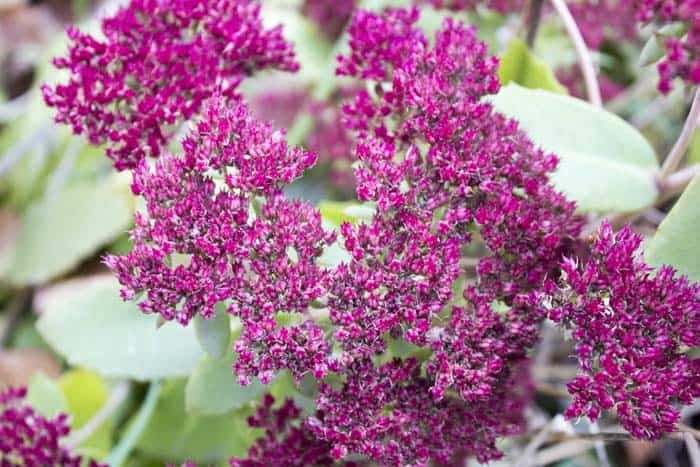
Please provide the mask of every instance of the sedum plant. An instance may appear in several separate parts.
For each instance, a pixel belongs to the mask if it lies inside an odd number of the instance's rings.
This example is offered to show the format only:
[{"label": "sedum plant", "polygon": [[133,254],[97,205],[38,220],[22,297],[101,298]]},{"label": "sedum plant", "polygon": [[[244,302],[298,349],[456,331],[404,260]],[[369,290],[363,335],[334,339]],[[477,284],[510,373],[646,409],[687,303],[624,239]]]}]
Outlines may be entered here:
[{"label": "sedum plant", "polygon": [[[68,72],[63,82],[42,87],[45,102],[56,110],[56,120],[104,148],[115,169],[131,174],[131,191],[143,205],[134,217],[130,252],[103,256],[121,286],[121,299],[136,302],[141,312],[196,329],[208,349],[220,346],[234,375],[230,391],[261,385],[270,389],[254,407],[247,424],[260,436],[248,443],[247,455],[230,458],[230,466],[305,465],[459,465],[472,458],[484,463],[503,457],[501,440],[523,434],[527,428],[526,411],[533,398],[532,354],[549,325],[563,329],[572,341],[579,372],[566,386],[572,398],[564,413],[567,418],[588,417],[593,423],[608,411],[633,438],[654,440],[677,430],[681,409],[700,397],[700,362],[689,349],[700,346],[700,285],[670,265],[648,264],[641,247],[642,237],[616,219],[588,217],[551,181],[560,157],[529,137],[528,129],[492,102],[503,86],[498,60],[459,13],[449,15],[429,34],[419,24],[421,13],[436,7],[455,12],[489,7],[505,14],[523,8],[524,2],[444,2],[369,10],[353,2],[307,1],[302,10],[321,25],[324,36],[341,44],[334,70],[344,87],[336,93],[316,89],[309,96],[264,100],[262,105],[292,106],[289,121],[304,121],[296,114],[312,109],[307,148],[297,145],[301,125],[268,121],[242,88],[268,70],[295,72],[302,66],[281,27],[266,27],[257,2],[245,0],[133,0],[102,22],[102,38],[69,29],[70,49],[53,63]],[[658,90],[668,94],[676,77],[689,86],[700,84],[698,1],[620,1],[606,7],[632,13],[607,25],[591,20],[595,4],[578,3],[574,12],[585,20],[576,38],[598,48],[607,33],[629,38],[633,22],[662,26],[682,24],[684,33],[664,38],[665,55],[660,57]],[[46,421],[21,405],[21,390],[0,396],[0,431],[21,433],[0,442],[0,461],[62,465],[80,462],[55,439],[68,434],[64,418]],[[329,153],[343,154],[323,159],[351,161],[359,218],[343,215],[336,229],[317,205],[290,197],[290,188]],[[676,170],[688,138],[686,130],[656,177],[659,194],[681,192],[690,177]],[[289,373],[303,397],[273,396],[279,376]],[[700,112],[697,96],[686,125],[692,130]],[[25,448],[49,436],[52,449]],[[569,13],[563,2],[553,1],[555,11]]]}]

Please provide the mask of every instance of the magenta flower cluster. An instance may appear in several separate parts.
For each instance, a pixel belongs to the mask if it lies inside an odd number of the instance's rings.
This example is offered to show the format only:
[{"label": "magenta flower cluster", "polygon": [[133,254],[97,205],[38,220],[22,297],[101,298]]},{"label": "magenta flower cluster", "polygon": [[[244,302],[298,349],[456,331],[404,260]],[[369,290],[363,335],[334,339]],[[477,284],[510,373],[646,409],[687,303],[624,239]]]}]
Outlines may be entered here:
[{"label": "magenta flower cluster", "polygon": [[595,421],[603,410],[615,409],[623,426],[635,437],[653,439],[673,430],[679,419],[678,404],[689,405],[700,393],[700,360],[690,358],[682,349],[700,346],[700,284],[692,283],[668,266],[654,270],[644,262],[638,250],[642,239],[626,227],[615,234],[607,223],[602,226],[592,247],[589,260],[582,264],[570,258],[562,262],[563,279],[560,290],[554,296],[548,316],[571,330],[577,356],[582,373],[567,385],[574,400],[565,413],[570,417],[586,416]]},{"label": "magenta flower cluster", "polygon": [[[329,443],[320,439],[313,434],[306,424],[301,423],[302,411],[291,399],[286,399],[278,409],[273,407],[275,400],[269,393],[263,397],[263,402],[254,415],[249,417],[248,424],[253,428],[263,429],[264,433],[249,450],[247,458],[232,458],[229,463],[231,467],[257,467],[280,466],[292,467],[319,466],[327,466],[334,465],[335,459],[330,455],[331,447]],[[347,462],[342,465],[349,467],[356,465],[351,462]]]},{"label": "magenta flower cluster", "polygon": [[298,68],[291,45],[283,39],[280,27],[264,29],[260,16],[260,3],[247,0],[134,0],[102,23],[103,40],[72,28],[67,31],[72,43],[66,56],[53,60],[56,67],[71,71],[68,83],[42,87],[47,104],[57,109],[56,121],[70,125],[75,133],[86,135],[92,144],[107,144],[107,153],[118,170],[135,168],[145,156],[158,156],[181,124],[199,113],[204,102],[218,90],[224,99],[233,97],[242,78],[256,70],[270,68],[293,71]]},{"label": "magenta flower cluster", "polygon": [[253,118],[242,101],[230,104],[217,96],[211,100],[200,121],[183,142],[183,156],[163,155],[152,169],[144,160],[135,171],[132,190],[146,201],[146,215],[138,214],[132,236],[135,248],[126,256],[107,256],[106,263],[115,271],[122,286],[122,298],[131,299],[146,292],[139,305],[144,312],[160,314],[166,320],[175,319],[184,326],[197,314],[209,319],[219,301],[229,303],[228,311],[242,320],[243,331],[236,347],[240,355],[236,365],[242,382],[247,383],[249,371],[267,383],[275,370],[300,367],[298,377],[311,368],[321,377],[326,373],[328,363],[321,358],[329,350],[316,323],[309,321],[279,330],[274,317],[279,312],[306,314],[310,303],[322,295],[328,274],[315,263],[325,246],[334,240],[334,233],[323,231],[319,212],[301,201],[288,201],[281,193],[281,187],[298,177],[316,161],[313,154],[288,147],[283,132]]},{"label": "magenta flower cluster", "polygon": [[[358,456],[386,465],[446,464],[474,456],[483,462],[500,457],[495,440],[523,430],[523,411],[531,395],[527,357],[547,316],[572,329],[583,373],[568,386],[575,398],[568,414],[597,417],[600,409],[616,409],[622,422],[636,436],[653,437],[671,429],[679,416],[674,406],[698,395],[698,364],[682,354],[681,346],[697,345],[698,289],[666,268],[654,273],[635,256],[639,240],[625,230],[615,236],[606,225],[584,264],[561,259],[576,255],[583,219],[574,212],[575,206],[548,184],[558,158],[537,148],[513,121],[494,111],[487,97],[499,90],[497,63],[471,28],[449,18],[430,40],[417,26],[418,8],[388,10],[382,14],[356,11],[348,28],[350,52],[339,58],[337,73],[356,83],[340,117],[333,114],[332,125],[343,137],[342,152],[352,151],[358,199],[376,207],[370,220],[341,226],[340,235],[323,229],[319,210],[304,202],[287,199],[282,190],[317,162],[317,154],[287,145],[285,132],[255,118],[234,90],[241,76],[264,67],[295,68],[292,54],[278,29],[262,30],[256,3],[226,1],[179,3],[165,16],[159,4],[138,0],[106,22],[105,31],[120,31],[103,47],[111,52],[102,73],[120,72],[116,89],[129,89],[115,101],[90,92],[61,103],[67,115],[84,115],[115,143],[109,154],[133,171],[132,191],[146,202],[144,212],[137,213],[130,254],[105,258],[121,284],[122,298],[137,301],[142,311],[187,325],[194,317],[211,318],[220,304],[242,324],[233,367],[242,385],[256,378],[267,384],[280,370],[289,370],[298,382],[312,375],[319,383],[316,414],[305,418],[291,401],[275,409],[269,396],[250,423],[266,431],[245,459],[232,459],[232,466],[323,464]],[[159,47],[182,42],[207,64],[189,87],[182,84],[179,72],[191,63]],[[168,127],[197,115],[179,154],[161,153]],[[163,39],[139,55],[119,40],[128,33]],[[475,238],[485,252],[476,265],[476,278],[466,277],[463,256]],[[72,63],[98,63],[104,52],[97,46],[90,50],[74,46]],[[322,267],[321,257],[330,247],[346,249],[349,259],[333,267]],[[86,68],[75,66],[69,88],[83,82]],[[660,373],[677,382],[660,388],[653,376]],[[134,85],[133,77],[147,72],[150,85]],[[142,148],[155,133],[158,151]],[[58,97],[58,91],[46,90],[49,100]],[[144,155],[161,155],[152,164]],[[116,110],[119,118],[99,114]],[[326,138],[314,143],[326,148]]]},{"label": "magenta flower cluster", "polygon": [[60,414],[53,418],[49,419],[41,415],[24,400],[27,394],[26,388],[15,388],[11,387],[0,391],[0,465],[7,466],[19,465],[28,466],[76,467],[86,466],[95,467],[101,466],[97,462],[85,459],[68,451],[60,444],[70,432],[67,415]]},{"label": "magenta flower cluster", "polygon": [[665,42],[667,53],[663,60],[658,64],[660,79],[658,87],[661,92],[668,93],[672,87],[672,80],[677,77],[693,85],[700,85],[700,0],[638,0],[638,19],[645,23],[654,23],[659,27],[673,23],[683,23],[688,31],[680,37],[672,36],[667,38]]}]

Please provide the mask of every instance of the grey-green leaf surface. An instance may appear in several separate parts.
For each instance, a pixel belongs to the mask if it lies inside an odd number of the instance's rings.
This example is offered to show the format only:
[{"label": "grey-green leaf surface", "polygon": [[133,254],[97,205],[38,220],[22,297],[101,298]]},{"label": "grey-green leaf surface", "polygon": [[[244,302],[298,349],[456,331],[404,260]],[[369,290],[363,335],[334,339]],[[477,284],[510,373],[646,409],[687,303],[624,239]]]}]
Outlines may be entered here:
[{"label": "grey-green leaf surface", "polygon": [[127,230],[131,222],[132,212],[131,200],[123,188],[106,183],[101,185],[91,184],[77,184],[55,194],[50,194],[30,206],[22,217],[20,231],[13,249],[14,253],[12,258],[5,262],[5,268],[2,272],[7,281],[19,285],[38,285],[69,271],[100,248]]},{"label": "grey-green leaf surface", "polygon": [[259,434],[259,430],[251,430],[247,424],[247,416],[252,412],[248,408],[215,416],[198,416],[187,413],[185,409],[185,380],[170,380],[164,386],[154,412],[136,447],[141,451],[151,457],[172,461],[176,460],[181,462],[187,460],[203,463],[211,463],[226,460],[231,457],[244,455],[248,448]]},{"label": "grey-green leaf surface", "polygon": [[194,320],[195,331],[198,340],[205,351],[214,358],[221,358],[225,355],[230,342],[231,332],[231,324],[229,316],[226,310],[226,306],[220,303],[216,305],[214,317],[206,319],[197,314]]},{"label": "grey-green leaf surface", "polygon": [[700,174],[689,185],[659,227],[656,233],[645,245],[645,259],[654,266],[671,265],[681,273],[696,281],[700,281]]},{"label": "grey-green leaf surface", "polygon": [[189,375],[201,359],[203,352],[197,340],[192,326],[184,327],[170,321],[158,329],[156,326],[157,315],[145,315],[132,302],[123,302],[119,296],[119,286],[113,277],[106,275],[64,282],[40,293],[36,303],[41,316],[37,323],[38,330],[52,348],[67,359],[71,364],[91,369],[105,376],[131,378],[139,380],[146,380]]},{"label": "grey-green leaf surface", "polygon": [[232,365],[234,356],[231,352],[221,358],[215,359],[208,355],[204,356],[195,369],[188,381],[186,387],[186,406],[188,411],[202,415],[219,415],[245,406],[260,395],[266,389],[259,381],[253,380],[249,386],[241,386],[233,372]]},{"label": "grey-green leaf surface", "polygon": [[511,84],[504,87],[493,100],[494,107],[502,113],[519,121],[521,127],[533,141],[545,150],[553,152],[560,157],[560,165],[551,178],[554,185],[571,199],[576,201],[580,212],[631,212],[650,206],[659,195],[653,178],[658,169],[658,163],[653,149],[646,139],[634,128],[616,115],[575,98],[539,90],[527,89]]}]

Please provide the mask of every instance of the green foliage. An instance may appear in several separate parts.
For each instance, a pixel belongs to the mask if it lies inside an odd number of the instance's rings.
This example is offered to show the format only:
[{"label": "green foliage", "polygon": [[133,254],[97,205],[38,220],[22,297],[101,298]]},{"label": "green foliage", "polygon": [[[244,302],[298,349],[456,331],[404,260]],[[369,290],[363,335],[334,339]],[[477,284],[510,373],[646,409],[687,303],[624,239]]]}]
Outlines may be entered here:
[{"label": "green foliage", "polygon": [[61,413],[66,413],[68,410],[68,405],[62,389],[57,382],[41,372],[37,372],[32,377],[28,386],[27,403],[33,407],[42,415],[48,418],[52,418]]},{"label": "green foliage", "polygon": [[623,120],[613,114],[575,98],[537,90],[530,90],[512,84],[503,88],[493,100],[494,105],[497,110],[519,121],[521,127],[533,140],[545,150],[553,152],[560,157],[560,166],[552,177],[553,184],[566,195],[577,202],[580,212],[636,211],[652,205],[659,195],[653,178],[659,166],[653,149],[639,132]]},{"label": "green foliage", "polygon": [[13,255],[5,264],[4,271],[0,271],[7,281],[19,285],[33,285],[43,283],[69,271],[83,260],[93,255],[99,248],[115,238],[127,229],[130,224],[132,216],[132,204],[123,187],[109,185],[77,184],[55,194],[50,194],[31,205],[22,217],[20,230],[13,249]]},{"label": "green foliage", "polygon": [[535,56],[529,49],[525,42],[518,38],[513,38],[501,56],[499,66],[498,75],[503,85],[513,82],[527,88],[538,89],[542,89],[553,92],[566,94],[566,90],[557,80],[554,74],[547,64]]},{"label": "green foliage", "polygon": [[[68,411],[71,415],[70,425],[72,430],[80,429],[99,411],[108,399],[108,388],[100,376],[95,373],[85,370],[73,370],[63,374],[59,381],[59,385],[66,399]],[[87,448],[89,452],[106,454],[112,446],[113,421],[108,419],[98,428],[80,445],[81,450]]]},{"label": "green foliage", "polygon": [[257,430],[250,429],[247,424],[247,416],[251,413],[250,409],[233,410],[222,415],[210,416],[200,416],[189,413],[185,410],[185,380],[168,381],[164,386],[154,412],[137,444],[137,449],[146,456],[164,460],[181,462],[187,460],[204,463],[221,461],[231,457],[244,455],[248,448],[259,434]]},{"label": "green foliage", "polygon": [[225,355],[228,347],[231,335],[231,324],[229,316],[223,303],[219,303],[216,307],[215,315],[211,318],[205,320],[201,315],[197,315],[194,319],[194,325],[197,338],[203,349],[213,358],[220,358]]},{"label": "green foliage", "polygon": [[241,386],[233,372],[232,365],[235,354],[231,351],[221,358],[216,359],[206,354],[194,370],[186,385],[186,403],[187,411],[199,415],[221,415],[235,409],[239,409],[246,406],[263,392],[265,388],[259,381],[255,380],[248,386]]},{"label": "green foliage", "polygon": [[37,325],[41,334],[52,347],[72,364],[92,369],[105,376],[132,378],[142,380],[189,375],[203,354],[192,327],[183,327],[175,323],[167,323],[158,329],[156,325],[157,317],[153,315],[144,315],[132,302],[123,302],[120,298],[116,281],[111,276],[98,276],[88,279],[71,281],[56,287],[44,300],[45,305]]},{"label": "green foliage", "polygon": [[347,222],[355,224],[359,222],[371,219],[375,211],[373,206],[369,203],[347,202],[334,201],[324,200],[318,204],[318,208],[321,214],[323,220],[334,226],[340,226],[342,223]]},{"label": "green foliage", "polygon": [[696,176],[664,220],[656,233],[645,245],[645,258],[651,265],[660,266],[666,264],[673,266],[682,274],[687,275],[691,280],[700,281],[700,236],[698,232],[698,226],[700,226],[700,176]]}]

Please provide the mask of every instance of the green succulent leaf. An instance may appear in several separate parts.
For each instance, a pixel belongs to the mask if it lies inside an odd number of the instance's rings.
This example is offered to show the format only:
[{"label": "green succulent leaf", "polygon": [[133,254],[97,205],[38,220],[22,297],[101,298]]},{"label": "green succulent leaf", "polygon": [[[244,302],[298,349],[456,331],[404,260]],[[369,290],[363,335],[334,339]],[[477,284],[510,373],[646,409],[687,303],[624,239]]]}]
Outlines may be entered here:
[{"label": "green succulent leaf", "polygon": [[645,259],[653,266],[670,265],[694,281],[700,281],[700,235],[698,235],[698,227],[700,223],[700,175],[694,178],[659,227],[656,233],[645,245]]},{"label": "green succulent leaf", "polygon": [[145,380],[190,375],[204,353],[196,338],[193,326],[183,327],[171,321],[157,329],[157,315],[144,315],[132,302],[124,302],[120,299],[118,284],[112,276],[94,276],[87,279],[78,279],[62,283],[41,293],[37,302],[42,316],[37,323],[38,330],[51,347],[73,364],[94,370],[104,376],[121,377]]},{"label": "green succulent leaf", "polygon": [[203,349],[212,357],[216,359],[221,358],[225,355],[231,338],[231,324],[229,315],[226,310],[226,306],[222,303],[218,303],[216,307],[214,316],[208,319],[203,318],[201,315],[197,315],[194,320],[195,331],[198,340]]},{"label": "green succulent leaf", "polygon": [[658,168],[658,163],[653,149],[646,139],[633,127],[615,115],[575,98],[539,90],[532,90],[511,84],[504,87],[493,100],[495,109],[519,121],[520,126],[537,145],[556,154],[560,159],[560,165],[550,178],[556,188],[578,203],[578,209],[583,212],[631,212],[650,206],[657,199],[658,193],[654,178]]},{"label": "green succulent leaf", "polygon": [[44,283],[69,271],[86,258],[127,230],[131,222],[133,209],[130,197],[122,187],[106,183],[101,185],[91,184],[79,184],[69,187],[58,193],[49,195],[35,203],[31,204],[21,219],[20,231],[13,246],[13,256],[3,262],[4,268],[0,273],[8,281],[17,285],[35,285]]},{"label": "green succulent leaf", "polygon": [[33,375],[27,388],[27,397],[26,401],[30,405],[42,415],[49,418],[53,418],[60,413],[67,413],[67,401],[58,383],[42,372],[38,372]]},{"label": "green succulent leaf", "polygon": [[186,460],[190,460],[201,463],[211,463],[225,460],[233,456],[242,456],[259,434],[259,430],[250,429],[246,420],[252,411],[248,408],[227,412],[221,415],[200,416],[187,413],[185,403],[185,379],[169,380],[164,386],[152,416],[137,444],[137,449],[148,456],[166,461],[182,462]]},{"label": "green succulent leaf", "polygon": [[504,85],[513,82],[527,88],[538,89],[542,89],[553,92],[566,94],[566,89],[559,83],[554,74],[547,64],[535,56],[524,42],[517,38],[511,40],[500,58],[498,73],[499,78]]}]

